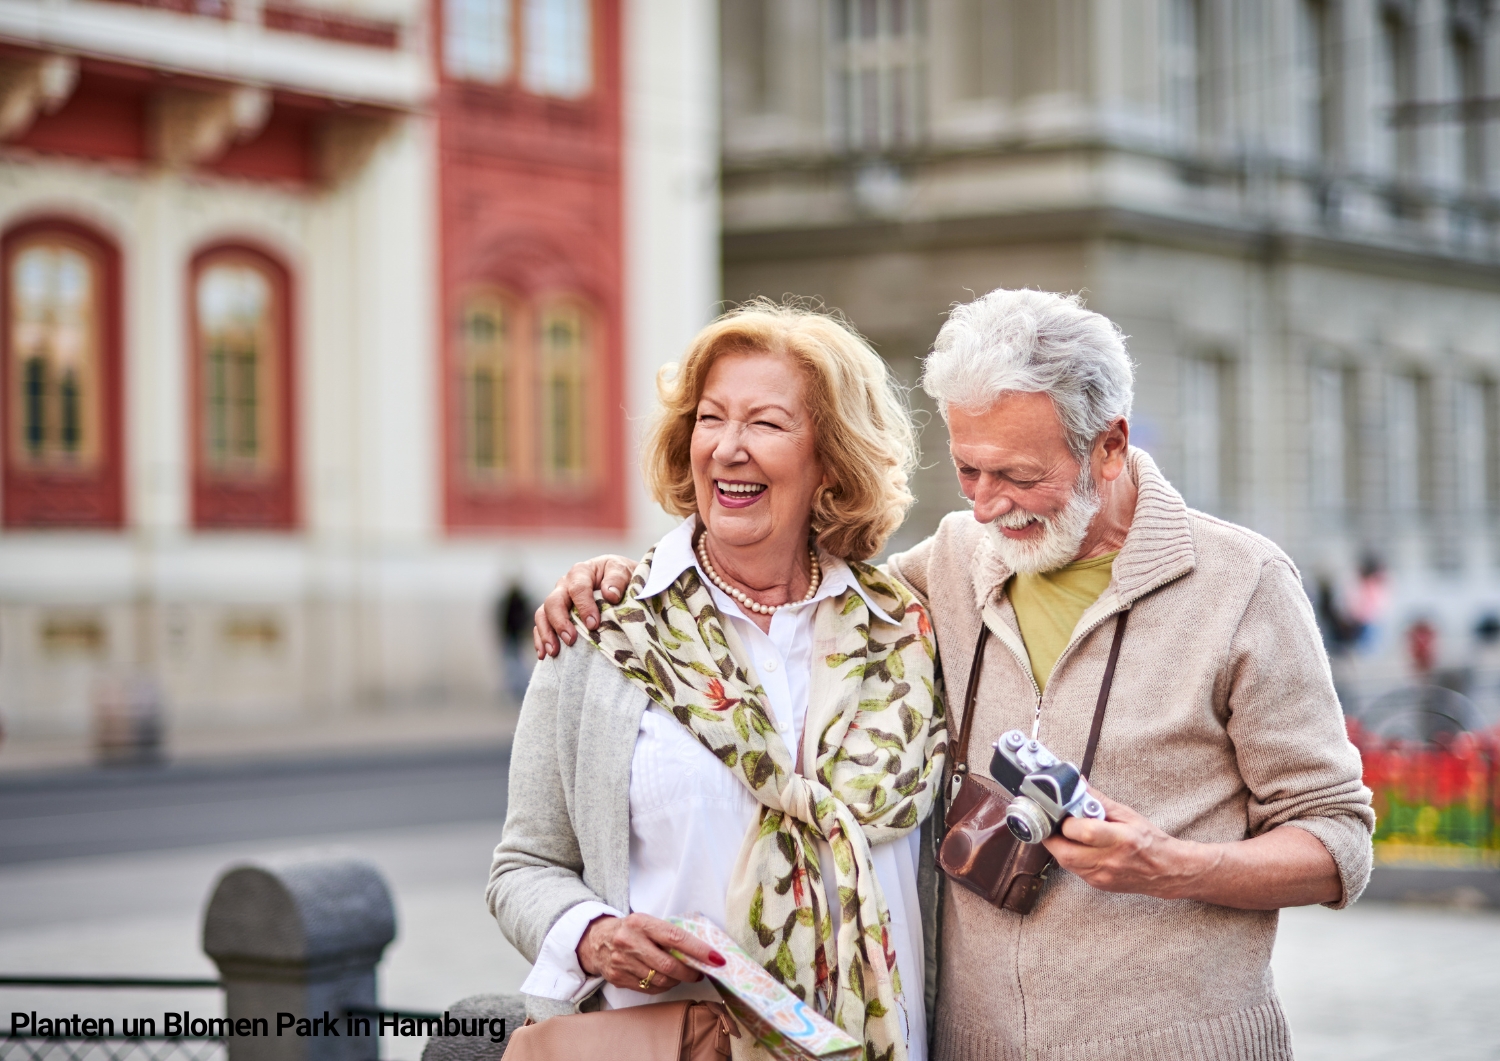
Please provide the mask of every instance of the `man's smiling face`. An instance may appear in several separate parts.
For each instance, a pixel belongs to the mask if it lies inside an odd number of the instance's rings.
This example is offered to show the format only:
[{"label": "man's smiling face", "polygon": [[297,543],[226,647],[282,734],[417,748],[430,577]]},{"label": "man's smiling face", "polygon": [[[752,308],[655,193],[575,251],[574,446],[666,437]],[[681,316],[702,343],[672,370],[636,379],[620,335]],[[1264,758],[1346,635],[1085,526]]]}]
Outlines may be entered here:
[{"label": "man's smiling face", "polygon": [[1075,559],[1100,503],[1090,467],[1079,462],[1068,447],[1066,435],[1050,396],[1041,393],[1007,392],[986,410],[949,409],[950,449],[964,496],[974,505],[975,517],[988,528],[998,554],[1011,569],[1022,572],[1053,570]]}]

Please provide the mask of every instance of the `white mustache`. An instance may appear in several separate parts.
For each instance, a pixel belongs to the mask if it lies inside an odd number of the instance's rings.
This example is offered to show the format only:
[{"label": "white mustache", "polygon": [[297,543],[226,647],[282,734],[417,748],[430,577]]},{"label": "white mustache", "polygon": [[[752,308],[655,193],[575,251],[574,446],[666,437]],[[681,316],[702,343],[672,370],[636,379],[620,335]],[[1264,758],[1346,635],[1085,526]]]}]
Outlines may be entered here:
[{"label": "white mustache", "polygon": [[1049,521],[1044,518],[1018,508],[996,517],[990,522],[996,526],[1008,529],[1019,530],[1029,525],[1034,521],[1040,523],[1045,527]]},{"label": "white mustache", "polygon": [[[1101,503],[1086,465],[1080,472],[1071,497],[1065,507],[1048,519],[1016,507],[986,524],[987,534],[994,549],[1002,561],[1016,573],[1034,573],[1055,570],[1068,564],[1076,554]],[[1034,522],[1041,524],[1042,533],[1027,540],[1011,540],[1001,533],[1001,529],[1020,530]]]}]

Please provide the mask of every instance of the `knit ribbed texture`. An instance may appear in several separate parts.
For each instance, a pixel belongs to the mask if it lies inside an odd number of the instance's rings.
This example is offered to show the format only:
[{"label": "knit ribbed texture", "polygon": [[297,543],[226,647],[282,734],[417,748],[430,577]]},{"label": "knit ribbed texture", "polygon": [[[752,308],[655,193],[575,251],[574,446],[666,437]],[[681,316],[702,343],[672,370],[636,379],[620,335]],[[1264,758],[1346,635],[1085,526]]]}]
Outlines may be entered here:
[{"label": "knit ribbed texture", "polygon": [[1027,1049],[983,1034],[957,1022],[939,1019],[933,1061],[1289,1061],[1293,1058],[1289,1030],[1278,1002],[1273,998],[1264,1003],[1218,1017],[1172,1025],[1108,1039]]},{"label": "knit ribbed texture", "polygon": [[[1246,530],[1188,509],[1146,454],[1132,450],[1129,467],[1139,492],[1134,518],[1105,593],[1087,610],[1052,673],[1042,701],[1040,737],[1057,755],[1081,762],[1113,631],[1112,614],[1132,610],[1090,781],[1180,839],[1231,842],[1291,823],[1323,841],[1341,875],[1344,905],[1363,890],[1370,870],[1373,817],[1357,751],[1349,743],[1311,608],[1293,564],[1273,543]],[[1286,1027],[1275,999],[1269,968],[1278,914],[1102,892],[1054,867],[1031,915],[997,910],[961,887],[945,888],[940,938],[937,1037],[939,1061],[1135,1061],[1139,1059],[1266,1059],[1290,1056]],[[979,770],[988,764],[990,743],[1008,728],[1031,729],[1035,699],[1024,643],[1002,586],[1009,574],[969,512],[947,516],[934,537],[890,561],[891,570],[930,602],[948,690],[964,689],[980,621],[992,629],[975,707],[969,759]]]}]

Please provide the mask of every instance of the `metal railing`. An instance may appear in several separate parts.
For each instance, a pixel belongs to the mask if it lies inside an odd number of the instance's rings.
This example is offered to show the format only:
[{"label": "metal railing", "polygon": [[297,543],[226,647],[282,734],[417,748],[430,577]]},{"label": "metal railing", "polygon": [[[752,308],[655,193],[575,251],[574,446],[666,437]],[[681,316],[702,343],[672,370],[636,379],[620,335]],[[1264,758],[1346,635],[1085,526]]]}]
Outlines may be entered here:
[{"label": "metal railing", "polygon": [[183,1038],[147,1037],[135,1039],[117,1038],[35,1038],[23,1035],[0,1038],[0,1061],[225,1061],[227,1050],[224,1038]]},{"label": "metal railing", "polygon": [[[227,1061],[227,1037],[222,1035],[167,1034],[165,1027],[159,1035],[152,1019],[149,1034],[129,1034],[142,1025],[125,1023],[117,1035],[112,1020],[109,1034],[52,1034],[12,1033],[0,1038],[0,1061]],[[0,975],[0,988],[214,989],[224,990],[224,981],[216,979],[176,977]],[[355,1006],[345,1008],[338,1016],[364,1018],[367,1022],[396,1019],[441,1026],[448,1014],[410,1009]],[[201,1018],[197,1020],[217,1022],[218,1018]]]},{"label": "metal railing", "polygon": [[200,978],[166,978],[111,976],[86,977],[76,976],[0,976],[0,987],[137,988],[223,989],[224,985],[221,980]]},{"label": "metal railing", "polygon": [[[72,1029],[63,1034],[11,1033],[0,1039],[0,1061],[226,1061],[227,1049],[224,1037],[208,1035],[196,1036],[157,1034],[154,1019],[149,1034],[132,1035],[123,1020],[118,1035],[112,1019],[108,1035],[73,1034]],[[0,975],[0,987],[13,988],[203,989],[223,990],[223,982],[218,979],[171,977],[25,975]]]}]

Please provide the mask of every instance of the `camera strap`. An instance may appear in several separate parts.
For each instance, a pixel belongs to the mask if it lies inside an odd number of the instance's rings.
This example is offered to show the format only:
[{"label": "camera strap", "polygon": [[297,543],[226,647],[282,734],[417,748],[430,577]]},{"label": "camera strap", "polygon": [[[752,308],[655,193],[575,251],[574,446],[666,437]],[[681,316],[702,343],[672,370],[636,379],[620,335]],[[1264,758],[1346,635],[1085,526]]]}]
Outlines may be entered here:
[{"label": "camera strap", "polygon": [[[984,652],[990,632],[982,619],[966,686],[958,746],[953,768],[955,781],[969,772],[968,753],[977,693]],[[1080,770],[1085,777],[1089,775],[1101,732],[1103,719],[1110,694],[1129,612],[1126,608],[1118,613],[1115,630]]]},{"label": "camera strap", "polygon": [[1119,613],[1104,676],[1094,714],[1083,760],[1080,769],[1086,779],[1089,775],[1102,728],[1102,724],[1109,697],[1129,613],[1127,608]]},{"label": "camera strap", "polygon": [[[937,862],[948,880],[978,895],[991,905],[1023,916],[1033,911],[1053,860],[1044,846],[1022,844],[1003,824],[1011,799],[1001,786],[980,775],[969,779],[968,751],[981,666],[989,630],[982,623],[967,684],[944,833],[936,854]],[[1128,611],[1120,611],[1081,768],[1085,776],[1091,768],[1123,638]]]}]

